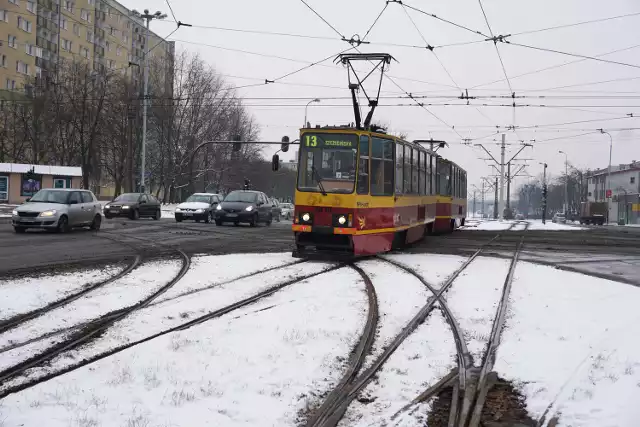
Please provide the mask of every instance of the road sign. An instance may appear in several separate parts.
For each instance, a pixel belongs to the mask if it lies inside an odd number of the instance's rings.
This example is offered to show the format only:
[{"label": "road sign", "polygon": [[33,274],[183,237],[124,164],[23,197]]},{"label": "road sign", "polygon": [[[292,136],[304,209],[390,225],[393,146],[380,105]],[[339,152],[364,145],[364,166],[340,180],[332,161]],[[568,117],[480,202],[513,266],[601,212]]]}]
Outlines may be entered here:
[{"label": "road sign", "polygon": [[606,198],[611,198],[612,196],[612,190],[608,189],[610,190],[606,190]]}]

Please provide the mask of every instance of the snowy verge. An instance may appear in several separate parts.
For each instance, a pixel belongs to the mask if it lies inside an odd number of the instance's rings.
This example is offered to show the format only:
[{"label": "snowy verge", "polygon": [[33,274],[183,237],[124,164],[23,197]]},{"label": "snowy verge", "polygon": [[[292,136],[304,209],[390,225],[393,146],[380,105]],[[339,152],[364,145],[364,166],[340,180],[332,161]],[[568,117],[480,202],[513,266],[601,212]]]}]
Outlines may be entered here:
[{"label": "snowy verge", "polygon": [[24,376],[7,382],[0,389],[31,381],[46,375],[75,365],[77,361],[92,358],[133,342],[141,340],[185,323],[192,319],[215,311],[291,279],[327,270],[333,264],[321,263],[298,264],[273,271],[266,275],[258,275],[226,284],[172,300],[167,300],[144,308],[133,313],[112,325],[104,334],[94,340],[90,344],[63,354],[54,359],[46,366],[31,369]]},{"label": "snowy verge", "polygon": [[458,323],[467,343],[469,351],[473,357],[475,367],[480,365],[491,331],[493,322],[502,292],[505,279],[509,269],[510,261],[485,257],[478,257],[457,277],[449,291],[445,296],[447,304]]},{"label": "snowy verge", "polygon": [[292,258],[290,253],[274,253],[270,254],[240,254],[218,255],[205,255],[192,257],[190,268],[180,282],[158,298],[155,302],[160,302],[169,299],[210,286],[227,282],[242,276],[293,263],[296,260]]},{"label": "snowy verge", "polygon": [[357,341],[365,322],[367,300],[362,281],[356,273],[347,269],[341,269],[297,284],[253,306],[247,307],[231,315],[183,331],[158,338],[29,389],[6,397],[3,401],[2,415],[7,425],[66,427],[83,419],[84,425],[143,426],[292,426],[297,424],[299,414],[307,409],[317,392],[330,389],[340,378],[343,362]]},{"label": "snowy verge", "polygon": [[[173,260],[159,262],[146,262],[125,276],[87,294],[65,306],[59,307],[36,318],[28,321],[0,335],[0,348],[16,343],[23,342],[54,331],[71,327],[90,320],[98,318],[113,311],[136,304],[166,284],[176,276],[182,265],[181,261]],[[0,355],[0,359],[4,356]]]},{"label": "snowy verge", "polygon": [[[426,415],[430,406],[429,402],[420,405],[417,411],[401,412],[398,417],[400,424],[394,424],[392,417],[421,393],[450,372],[456,365],[456,349],[451,330],[439,310],[435,309],[424,323],[419,326],[399,347],[382,367],[377,376],[360,394],[358,400],[352,402],[339,425],[341,427],[399,425],[406,427],[426,426]],[[371,403],[359,403],[363,401]]]},{"label": "snowy verge", "polygon": [[618,426],[636,426],[640,412],[640,346],[636,338],[640,333],[640,317],[636,308],[640,305],[640,289],[627,285],[538,265],[520,262],[516,270],[511,294],[509,318],[503,334],[494,369],[505,379],[514,381],[526,398],[528,411],[537,419],[555,401],[546,421],[554,415],[559,415],[559,426],[579,425],[583,427]]},{"label": "snowy verge", "polygon": [[0,281],[0,321],[46,306],[82,289],[98,283],[118,274],[123,270],[124,266],[107,265],[97,269],[91,269],[53,275],[44,275],[14,279]]}]

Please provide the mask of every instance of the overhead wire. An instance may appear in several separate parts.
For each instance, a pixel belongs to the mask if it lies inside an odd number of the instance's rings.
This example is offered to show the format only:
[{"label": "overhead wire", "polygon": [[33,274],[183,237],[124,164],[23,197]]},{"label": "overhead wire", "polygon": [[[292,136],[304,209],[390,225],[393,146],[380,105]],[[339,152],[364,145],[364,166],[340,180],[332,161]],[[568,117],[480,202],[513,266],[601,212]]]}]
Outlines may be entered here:
[{"label": "overhead wire", "polygon": [[346,39],[344,35],[341,33],[323,17],[314,9],[304,0],[299,0],[317,16],[328,26],[343,39]]},{"label": "overhead wire", "polygon": [[369,28],[365,34],[362,39],[364,42],[374,27],[377,23],[380,18],[386,10],[388,6],[388,2],[387,2],[379,14]]},{"label": "overhead wire", "polygon": [[403,1],[399,0],[392,0],[395,2],[401,3],[402,5],[407,7],[413,10],[435,19],[446,23],[475,34],[487,38],[488,36],[482,32],[477,30],[474,30],[470,28],[465,26],[440,17],[434,14],[425,11],[410,5]]},{"label": "overhead wire", "polygon": [[548,31],[578,26],[595,23],[603,22],[618,19],[636,16],[640,16],[640,12],[632,13],[614,16],[612,17],[602,18],[574,23],[555,26],[540,29],[524,31],[510,34],[511,38],[512,37],[531,34]]}]

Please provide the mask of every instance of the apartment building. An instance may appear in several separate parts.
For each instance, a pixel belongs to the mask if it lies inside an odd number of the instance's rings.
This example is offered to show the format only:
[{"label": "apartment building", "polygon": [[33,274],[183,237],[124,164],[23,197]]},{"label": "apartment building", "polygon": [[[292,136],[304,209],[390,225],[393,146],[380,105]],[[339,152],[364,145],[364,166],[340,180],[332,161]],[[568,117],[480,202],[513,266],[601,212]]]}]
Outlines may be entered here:
[{"label": "apartment building", "polygon": [[[115,0],[0,0],[0,98],[7,97],[7,92],[28,94],[32,82],[45,77],[52,77],[60,60],[87,61],[96,72],[104,73],[113,72],[128,76],[136,83],[141,84],[146,40],[146,30],[143,20]],[[169,90],[172,83],[171,66],[175,52],[174,42],[167,42],[151,31],[149,37],[150,57],[167,66],[162,75],[166,76],[165,86]]]}]

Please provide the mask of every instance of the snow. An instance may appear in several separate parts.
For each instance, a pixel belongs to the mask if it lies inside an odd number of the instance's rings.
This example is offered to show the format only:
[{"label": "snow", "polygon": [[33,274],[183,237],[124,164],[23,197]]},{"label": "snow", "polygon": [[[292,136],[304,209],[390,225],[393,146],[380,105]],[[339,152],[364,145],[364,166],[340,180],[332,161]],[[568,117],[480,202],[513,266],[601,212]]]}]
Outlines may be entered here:
[{"label": "snow", "polygon": [[53,275],[45,275],[5,280],[0,281],[0,320],[4,320],[19,314],[25,313],[45,306],[92,285],[96,284],[118,274],[124,268],[112,265],[108,265],[97,269],[91,269]]},{"label": "snow", "polygon": [[297,260],[292,258],[290,253],[274,253],[270,254],[236,254],[212,256],[208,255],[192,257],[190,268],[178,284],[157,299],[157,303],[172,298],[188,292],[192,292],[207,287],[219,285],[242,276],[281,266],[292,263]]},{"label": "snow", "polygon": [[496,259],[484,257],[478,257],[456,278],[450,290],[446,295],[447,304],[456,319],[467,342],[468,349],[474,360],[474,366],[480,366],[485,348],[488,342],[497,308],[502,292],[505,279],[509,270],[510,260]]},{"label": "snow", "polygon": [[632,286],[523,262],[516,267],[510,302],[509,316],[498,353],[495,369],[504,379],[516,381],[527,400],[527,408],[536,418],[540,417],[548,406],[555,402],[546,420],[560,413],[559,426],[579,425],[583,427],[620,426],[636,426],[640,414],[640,347],[636,338],[640,333],[640,318],[637,308],[640,304],[640,289]]},{"label": "snow", "polygon": [[564,231],[569,230],[584,230],[585,228],[574,225],[570,225],[573,224],[569,222],[565,224],[559,223],[553,223],[549,218],[544,225],[541,220],[530,220],[528,221],[530,225],[528,230],[553,230],[551,231],[560,230]]},{"label": "snow", "polygon": [[[12,386],[74,365],[77,361],[92,357],[180,325],[192,319],[215,311],[296,277],[317,273],[327,270],[331,265],[326,263],[305,263],[291,266],[222,285],[178,298],[161,302],[157,302],[128,316],[115,324],[89,345],[59,356],[51,361],[48,366],[32,370],[26,375],[12,382],[8,381],[4,386]],[[189,289],[188,280],[198,279],[197,277],[185,275],[179,284],[186,280]]]},{"label": "snow", "polygon": [[[427,302],[427,298],[432,296],[431,292],[415,277],[404,272],[393,265],[381,261],[374,260],[357,263],[370,278],[375,289],[377,297],[379,317],[376,337],[373,344],[372,352],[367,356],[363,365],[363,369],[368,368],[380,355],[389,343],[417,313]],[[398,276],[402,276],[402,280],[398,280]]]},{"label": "snow", "polygon": [[142,300],[169,282],[172,278],[176,276],[182,264],[177,260],[159,262],[148,262],[143,264],[128,275],[97,289],[66,305],[45,313],[41,316],[21,324],[14,328],[0,335],[0,348],[13,344],[23,342],[54,331],[83,323],[124,307],[130,306]]},{"label": "snow", "polygon": [[362,281],[357,273],[345,268],[298,284],[260,303],[219,319],[139,345],[93,364],[5,398],[2,413],[5,425],[45,425],[49,427],[66,427],[70,425],[157,426],[241,426],[294,425],[298,419],[298,414],[317,401],[317,393],[331,389],[340,379],[342,362],[352,349],[364,326],[367,304]]},{"label": "snow", "polygon": [[465,262],[466,258],[464,257],[449,255],[437,255],[411,254],[395,254],[383,256],[383,257],[403,265],[412,269],[420,275],[431,285],[436,289],[439,289],[449,276],[451,275]]},{"label": "snow", "polygon": [[485,221],[479,220],[477,221],[467,220],[464,227],[461,227],[461,229],[466,230],[494,231],[506,230],[510,228],[514,223],[514,221],[493,220],[489,220]]},{"label": "snow", "polygon": [[[430,314],[429,318],[410,335],[392,355],[372,382],[359,395],[368,399],[372,403],[364,404],[356,400],[352,402],[339,425],[343,427],[392,425],[392,417],[425,390],[449,373],[456,365],[456,348],[452,333],[442,314],[436,309]],[[427,412],[430,406],[429,401],[418,405],[418,411],[409,410],[399,414],[398,419],[404,427],[425,426]]]},{"label": "snow", "polygon": [[161,218],[170,219],[175,219],[175,210],[177,206],[177,204],[167,204],[161,206]]}]

